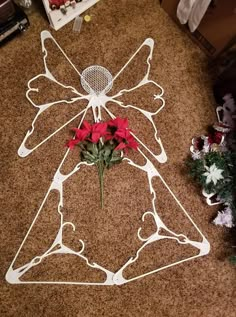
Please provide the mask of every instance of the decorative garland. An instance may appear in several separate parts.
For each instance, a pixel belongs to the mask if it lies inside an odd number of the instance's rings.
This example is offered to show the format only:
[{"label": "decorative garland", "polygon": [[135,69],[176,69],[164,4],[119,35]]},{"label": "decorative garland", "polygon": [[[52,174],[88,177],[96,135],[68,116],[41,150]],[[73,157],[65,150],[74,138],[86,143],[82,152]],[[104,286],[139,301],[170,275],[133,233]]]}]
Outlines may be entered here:
[{"label": "decorative garland", "polygon": [[[186,163],[191,177],[203,188],[203,194],[207,199],[207,203],[210,205],[220,204],[222,206],[213,222],[216,225],[224,226],[232,229],[236,224],[236,151],[227,147],[227,136],[230,132],[230,128],[228,125],[221,123],[215,123],[209,130],[208,134],[193,139],[191,149],[190,147],[191,154]],[[236,264],[236,255],[231,258]]]}]

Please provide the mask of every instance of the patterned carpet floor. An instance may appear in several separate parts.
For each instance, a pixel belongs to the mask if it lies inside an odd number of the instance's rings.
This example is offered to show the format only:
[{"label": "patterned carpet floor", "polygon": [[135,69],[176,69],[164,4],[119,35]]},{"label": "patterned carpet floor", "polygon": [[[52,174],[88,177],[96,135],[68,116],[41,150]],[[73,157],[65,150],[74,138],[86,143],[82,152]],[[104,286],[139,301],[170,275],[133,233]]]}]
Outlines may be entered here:
[{"label": "patterned carpet floor", "polygon": [[[31,26],[25,33],[0,48],[1,91],[0,95],[1,113],[1,151],[0,156],[1,168],[0,267],[0,315],[5,317],[54,317],[127,316],[194,317],[231,317],[235,316],[235,268],[226,260],[227,231],[210,224],[217,208],[207,206],[200,192],[188,177],[184,162],[189,152],[192,137],[204,133],[209,125],[215,121],[215,103],[212,93],[212,83],[208,73],[206,56],[170,18],[162,9],[156,0],[139,1],[129,0],[112,1],[103,0],[87,11],[93,17],[89,23],[84,22],[80,34],[72,31],[73,21],[57,32],[50,29],[45,15],[37,9],[30,14]],[[81,71],[91,65],[100,65],[108,69],[113,75],[117,73],[148,36],[154,39],[155,45],[151,63],[150,78],[163,87],[166,106],[153,118],[169,160],[164,165],[150,159],[212,246],[209,255],[183,263],[120,286],[86,286],[76,285],[10,284],[6,282],[5,275],[42,202],[66,150],[65,143],[71,136],[70,129],[78,125],[79,117],[25,158],[18,157],[17,151],[38,110],[26,100],[27,81],[45,71],[39,33],[44,30],[49,30],[74,64]],[[141,218],[144,212],[152,208],[150,191],[145,173],[123,162],[105,173],[105,204],[102,210],[99,205],[99,185],[96,169],[92,167],[83,168],[64,183],[63,220],[74,223],[75,231],[68,225],[63,231],[63,240],[67,246],[79,251],[81,238],[85,243],[85,254],[91,263],[96,262],[115,273],[137,250],[141,245],[136,233],[141,225],[143,236],[150,236],[156,229],[153,219],[149,216],[143,224]],[[88,267],[82,259],[74,256],[57,254],[46,258],[22,276],[22,281],[104,281],[104,273]],[[60,219],[57,209],[59,194],[52,190],[14,264],[14,268],[20,267],[46,251],[54,240],[59,228]],[[196,254],[196,248],[166,239],[152,244],[145,249],[138,260],[125,271],[124,276],[128,279]],[[164,223],[175,232],[184,234],[194,240],[201,241],[201,237],[178,206],[159,178],[155,178],[152,183],[157,195],[156,208]],[[87,105],[84,101],[71,104],[62,103],[45,111],[35,124],[35,131],[27,141],[26,146],[31,149]],[[63,57],[55,43],[46,40],[48,67],[57,80],[75,87],[83,94],[79,76]],[[130,126],[150,149],[156,153],[160,153],[160,147],[153,140],[153,128],[144,116],[133,109],[121,108],[112,103],[107,105],[116,116],[128,117]],[[144,48],[137,55],[134,60],[114,83],[111,94],[132,87],[144,77],[147,67],[148,48]],[[31,95],[36,104],[72,97],[67,90],[49,82],[44,78],[39,78],[31,85],[40,89]],[[152,85],[121,97],[124,104],[132,104],[150,111],[156,108],[152,97],[156,92]],[[79,153],[77,149],[70,153],[62,168],[63,173],[69,173],[79,161]],[[130,153],[130,157],[140,165],[145,161],[138,153]],[[87,120],[92,122],[92,114],[88,113]]]}]

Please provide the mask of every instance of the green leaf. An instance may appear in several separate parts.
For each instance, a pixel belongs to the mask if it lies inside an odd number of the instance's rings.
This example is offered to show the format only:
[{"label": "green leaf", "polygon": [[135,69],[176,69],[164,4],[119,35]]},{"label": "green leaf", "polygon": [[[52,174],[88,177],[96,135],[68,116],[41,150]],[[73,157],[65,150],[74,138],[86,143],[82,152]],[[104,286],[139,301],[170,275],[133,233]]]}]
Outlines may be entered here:
[{"label": "green leaf", "polygon": [[96,144],[89,142],[86,147],[87,151],[88,151],[95,157],[99,156],[98,155],[98,149],[97,144]]},{"label": "green leaf", "polygon": [[93,156],[90,152],[86,151],[83,151],[81,152],[82,160],[87,162],[90,163],[95,163],[97,160],[97,158]]},{"label": "green leaf", "polygon": [[229,259],[231,263],[236,265],[236,254],[235,256],[231,256]]},{"label": "green leaf", "polygon": [[99,140],[98,145],[98,149],[99,153],[101,149],[102,151],[103,146],[101,142]]},{"label": "green leaf", "polygon": [[111,150],[108,148],[109,149],[105,149],[104,152],[104,159],[105,159],[109,158],[111,154]]},{"label": "green leaf", "polygon": [[122,158],[120,157],[112,157],[110,161],[111,162],[117,162],[122,161]]}]

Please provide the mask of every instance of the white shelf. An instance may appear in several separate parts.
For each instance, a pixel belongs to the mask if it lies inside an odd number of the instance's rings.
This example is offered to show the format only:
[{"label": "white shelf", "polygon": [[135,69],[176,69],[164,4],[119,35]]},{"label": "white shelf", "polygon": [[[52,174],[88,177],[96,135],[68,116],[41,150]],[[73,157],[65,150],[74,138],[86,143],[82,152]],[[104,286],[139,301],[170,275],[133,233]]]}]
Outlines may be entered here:
[{"label": "white shelf", "polygon": [[63,14],[60,9],[52,10],[50,9],[49,2],[48,0],[43,0],[44,5],[50,24],[56,31],[85,11],[99,1],[100,0],[84,0],[81,2],[76,3],[75,8],[74,7],[70,6],[66,8],[67,10],[66,14]]}]

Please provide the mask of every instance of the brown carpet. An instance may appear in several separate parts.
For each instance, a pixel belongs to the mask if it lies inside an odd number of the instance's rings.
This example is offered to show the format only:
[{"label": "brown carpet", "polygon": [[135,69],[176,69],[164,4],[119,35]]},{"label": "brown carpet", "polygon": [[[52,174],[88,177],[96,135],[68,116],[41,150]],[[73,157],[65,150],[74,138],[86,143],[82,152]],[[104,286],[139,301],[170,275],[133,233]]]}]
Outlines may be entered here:
[{"label": "brown carpet", "polygon": [[[97,64],[107,68],[115,75],[146,37],[152,37],[155,41],[150,78],[158,82],[165,90],[166,107],[155,118],[169,161],[163,165],[155,163],[160,172],[211,244],[210,254],[121,286],[29,285],[11,285],[6,282],[4,276],[34,218],[64,153],[64,143],[70,137],[69,126],[26,158],[18,157],[17,150],[36,113],[35,109],[26,101],[25,94],[28,80],[43,71],[43,66],[40,39],[40,31],[49,28],[47,20],[41,13],[34,12],[30,15],[31,27],[24,35],[16,38],[0,49],[1,89],[0,97],[1,113],[1,215],[0,220],[1,244],[0,265],[1,271],[0,316],[28,317],[53,316],[178,316],[235,317],[235,269],[226,259],[226,231],[209,223],[216,209],[207,206],[196,187],[187,176],[184,167],[184,160],[188,154],[191,138],[204,132],[208,124],[215,122],[214,103],[209,75],[206,70],[206,58],[200,50],[172,21],[160,7],[157,0],[138,1],[130,0],[111,1],[103,0],[88,11],[92,18],[91,23],[84,23],[80,34],[72,33],[72,22],[57,32],[51,32],[78,68],[82,70],[90,65]],[[105,207],[102,211],[99,207],[98,179],[94,168],[85,168],[71,178],[65,185],[63,214],[66,221],[71,221],[77,226],[74,234],[69,226],[65,228],[64,239],[69,247],[80,250],[79,238],[86,242],[85,254],[91,262],[96,262],[114,272],[132,256],[140,245],[136,235],[143,212],[152,207],[146,178],[142,172],[123,163],[106,173],[105,184]],[[22,280],[102,281],[103,273],[89,268],[77,257],[56,255],[47,258],[25,275]],[[16,268],[46,251],[58,231],[59,218],[56,208],[58,193],[52,192],[16,262]],[[166,240],[152,245],[143,252],[139,260],[124,273],[127,278],[150,271],[158,267],[195,254],[195,249]],[[164,222],[175,232],[184,233],[193,239],[199,239],[198,235],[170,197],[160,181],[156,179],[153,184],[157,192],[157,207]],[[84,104],[69,106],[65,104],[47,112],[36,125],[36,134],[27,142],[27,146],[32,147],[55,128],[73,116]],[[54,46],[47,42],[49,52],[48,61],[56,77],[80,88],[79,80],[62,59]],[[143,117],[130,110],[122,111],[111,105],[111,109],[117,115],[129,117],[131,128],[141,134],[145,142],[153,149],[158,150],[151,138],[151,127]],[[147,53],[144,49],[128,72],[117,83],[117,89],[125,88],[142,78],[145,65],[143,61]],[[37,82],[40,89],[37,102],[47,101],[68,93],[42,80]],[[126,99],[146,108],[151,106],[146,99],[144,90]],[[77,162],[78,151],[74,150],[69,157],[62,171],[68,172]],[[148,218],[144,225],[143,236],[149,236],[155,229],[152,219]],[[131,154],[135,160],[141,162],[137,154]],[[74,126],[79,122],[75,120],[70,127]]]}]

